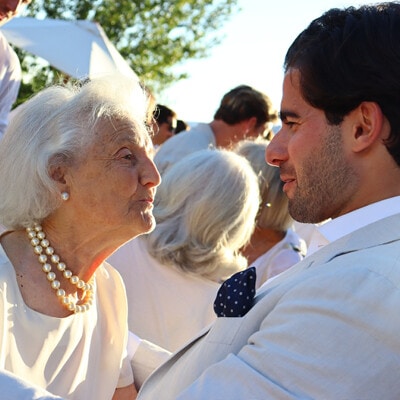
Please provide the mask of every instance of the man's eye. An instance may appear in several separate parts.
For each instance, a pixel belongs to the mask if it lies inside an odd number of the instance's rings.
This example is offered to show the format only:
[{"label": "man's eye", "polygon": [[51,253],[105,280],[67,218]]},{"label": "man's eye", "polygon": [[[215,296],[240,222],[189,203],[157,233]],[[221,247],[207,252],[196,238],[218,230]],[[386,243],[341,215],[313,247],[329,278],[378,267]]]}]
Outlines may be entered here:
[{"label": "man's eye", "polygon": [[123,158],[128,160],[132,160],[133,159],[133,155],[131,154],[126,154]]},{"label": "man's eye", "polygon": [[289,121],[287,120],[283,122],[283,124],[289,127],[292,127],[297,124],[295,121]]}]

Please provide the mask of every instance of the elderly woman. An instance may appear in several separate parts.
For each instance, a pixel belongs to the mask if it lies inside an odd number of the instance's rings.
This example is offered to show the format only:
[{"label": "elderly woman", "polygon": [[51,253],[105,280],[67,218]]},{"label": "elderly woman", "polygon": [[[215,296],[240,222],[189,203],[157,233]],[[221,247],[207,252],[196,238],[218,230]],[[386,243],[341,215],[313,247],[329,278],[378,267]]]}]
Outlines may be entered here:
[{"label": "elderly woman", "polygon": [[136,236],[151,231],[156,224],[152,214],[154,193],[161,179],[150,156],[152,145],[145,123],[148,112],[146,95],[138,83],[117,76],[93,80],[76,88],[54,87],[46,89],[20,107],[0,144],[0,223],[7,229],[0,237],[0,368],[14,373],[57,395],[70,399],[111,399],[136,398],[130,365],[125,356],[127,340],[127,307],[124,287],[120,275],[103,261],[123,243]]},{"label": "elderly woman", "polygon": [[129,241],[108,259],[110,264],[120,271],[127,289],[130,330],[139,336],[173,352],[216,318],[213,308],[213,302],[221,282],[234,273],[247,267],[246,259],[239,253],[239,249],[247,243],[253,231],[255,218],[259,203],[259,194],[257,178],[248,162],[232,152],[224,150],[201,150],[185,157],[167,170],[157,193],[154,211],[157,227],[151,234]]},{"label": "elderly woman", "polygon": [[268,165],[265,160],[266,149],[269,142],[261,138],[253,140],[249,139],[238,142],[234,150],[238,154],[246,158],[252,166],[258,177],[261,196],[260,208],[256,220],[256,226],[250,241],[243,250],[249,264],[255,267],[257,276],[256,288],[260,287],[266,280],[282,272],[301,260],[306,255],[306,244],[291,228],[294,221],[289,214],[288,207],[288,200],[282,189],[282,183],[279,169]]}]

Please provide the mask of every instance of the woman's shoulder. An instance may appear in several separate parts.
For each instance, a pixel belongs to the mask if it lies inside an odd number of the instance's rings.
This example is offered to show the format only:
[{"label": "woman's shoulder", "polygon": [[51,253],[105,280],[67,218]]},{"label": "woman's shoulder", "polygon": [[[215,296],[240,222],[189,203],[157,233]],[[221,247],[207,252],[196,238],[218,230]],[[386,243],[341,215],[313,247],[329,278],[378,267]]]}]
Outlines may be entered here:
[{"label": "woman's shoulder", "polygon": [[110,261],[104,261],[99,267],[96,271],[95,276],[96,274],[96,280],[97,284],[112,284],[118,283],[122,279],[120,273],[108,262]]},{"label": "woman's shoulder", "polygon": [[[6,230],[0,225],[0,276],[4,277],[3,278],[2,281],[4,281],[4,278],[7,274],[7,276],[11,276],[13,270],[11,262],[8,257],[1,243],[1,238],[12,232],[7,230]],[[1,229],[2,227],[3,229],[2,231]]]}]

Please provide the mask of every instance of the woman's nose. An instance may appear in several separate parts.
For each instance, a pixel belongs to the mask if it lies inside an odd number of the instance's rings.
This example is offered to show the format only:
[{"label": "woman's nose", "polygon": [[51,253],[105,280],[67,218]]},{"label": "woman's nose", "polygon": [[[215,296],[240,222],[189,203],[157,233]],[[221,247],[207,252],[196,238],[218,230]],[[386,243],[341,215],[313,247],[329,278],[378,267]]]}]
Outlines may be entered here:
[{"label": "woman's nose", "polygon": [[147,185],[153,187],[157,187],[161,182],[161,177],[159,172],[153,160],[149,156],[147,164],[146,162],[145,172],[142,175],[142,183],[144,186]]}]

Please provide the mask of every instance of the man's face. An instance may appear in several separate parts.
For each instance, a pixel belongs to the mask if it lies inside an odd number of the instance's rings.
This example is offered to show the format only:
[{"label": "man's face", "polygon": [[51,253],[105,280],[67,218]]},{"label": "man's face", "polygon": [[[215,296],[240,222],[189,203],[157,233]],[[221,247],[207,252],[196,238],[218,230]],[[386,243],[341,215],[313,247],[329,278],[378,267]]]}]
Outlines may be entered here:
[{"label": "man's face", "polygon": [[0,0],[0,26],[2,25],[11,19],[18,13],[19,9],[22,4],[26,4],[30,2],[30,0]]},{"label": "man's face", "polygon": [[295,220],[308,223],[317,223],[329,218],[336,217],[346,212],[349,203],[358,178],[350,159],[344,140],[343,129],[342,125],[335,126],[328,124],[324,112],[311,106],[302,97],[299,84],[300,74],[296,69],[287,73],[284,80],[281,108],[282,127],[272,140],[266,151],[266,159],[269,164],[279,167],[281,178],[284,183],[283,189],[289,200],[289,212]]},{"label": "man's face", "polygon": [[167,121],[160,124],[159,125],[155,124],[154,130],[154,134],[152,138],[153,144],[155,145],[159,145],[163,144],[163,143],[174,135],[177,124],[177,122],[175,118],[170,117]]}]

